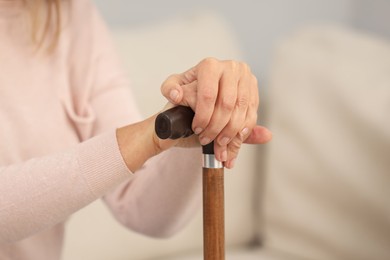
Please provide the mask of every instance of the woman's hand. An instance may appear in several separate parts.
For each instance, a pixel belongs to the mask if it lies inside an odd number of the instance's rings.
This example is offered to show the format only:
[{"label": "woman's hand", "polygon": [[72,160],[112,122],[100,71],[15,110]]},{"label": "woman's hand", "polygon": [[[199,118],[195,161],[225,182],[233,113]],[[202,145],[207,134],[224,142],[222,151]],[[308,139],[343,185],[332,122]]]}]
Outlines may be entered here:
[{"label": "woman's hand", "polygon": [[195,133],[199,138],[199,142],[203,145],[208,144],[215,139],[215,154],[217,159],[224,162],[227,168],[232,168],[242,143],[261,144],[269,141],[272,137],[271,132],[264,127],[256,125],[259,100],[257,81],[256,77],[252,74],[247,64],[241,62],[231,61],[222,61],[212,58],[208,58],[203,60],[196,66],[181,74],[176,74],[169,77],[162,85],[161,89],[164,96],[172,103],[176,105],[183,105],[191,107],[195,112],[192,128]]}]

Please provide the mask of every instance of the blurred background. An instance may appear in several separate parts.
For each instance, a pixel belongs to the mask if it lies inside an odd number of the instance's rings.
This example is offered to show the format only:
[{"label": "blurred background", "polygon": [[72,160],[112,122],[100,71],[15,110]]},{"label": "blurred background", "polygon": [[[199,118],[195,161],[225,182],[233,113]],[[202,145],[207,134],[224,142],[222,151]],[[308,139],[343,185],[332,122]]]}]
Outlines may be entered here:
[{"label": "blurred background", "polygon": [[235,1],[215,0],[211,1],[207,0],[190,1],[174,0],[157,1],[149,0],[138,1],[118,0],[95,0],[98,7],[111,28],[115,29],[141,26],[149,24],[154,24],[177,17],[184,17],[200,11],[210,10],[219,14],[230,24],[231,28],[236,35],[243,51],[245,61],[250,65],[259,79],[265,79],[269,66],[273,48],[276,42],[293,30],[309,24],[317,24],[330,23],[359,28],[386,37],[390,37],[390,1],[386,0],[245,0]]}]

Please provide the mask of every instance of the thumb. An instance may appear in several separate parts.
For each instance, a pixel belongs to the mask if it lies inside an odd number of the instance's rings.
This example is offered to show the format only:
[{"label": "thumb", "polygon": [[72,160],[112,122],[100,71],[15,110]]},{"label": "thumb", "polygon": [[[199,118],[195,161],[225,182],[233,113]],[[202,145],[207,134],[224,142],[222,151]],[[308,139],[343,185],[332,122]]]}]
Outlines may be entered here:
[{"label": "thumb", "polygon": [[195,67],[192,68],[182,73],[169,76],[163,83],[161,87],[161,91],[164,97],[168,100],[174,104],[179,104],[184,105],[186,104],[181,104],[184,94],[183,90],[183,86],[187,85],[196,81],[196,71]]},{"label": "thumb", "polygon": [[162,93],[167,99],[170,102],[175,105],[179,105],[191,107],[195,112],[196,107],[197,97],[197,81],[194,81],[190,83],[183,85],[181,85],[177,84],[177,79],[167,79],[163,84],[161,89]]},{"label": "thumb", "polygon": [[164,97],[169,101],[174,104],[180,104],[183,98],[183,90],[181,86],[183,85],[183,79],[181,75],[179,74],[174,74],[176,75],[172,75],[165,80],[161,86],[161,92]]},{"label": "thumb", "polygon": [[251,133],[248,138],[244,141],[244,143],[251,144],[263,144],[269,142],[272,138],[272,132],[265,127],[257,125],[257,126],[254,127]]}]

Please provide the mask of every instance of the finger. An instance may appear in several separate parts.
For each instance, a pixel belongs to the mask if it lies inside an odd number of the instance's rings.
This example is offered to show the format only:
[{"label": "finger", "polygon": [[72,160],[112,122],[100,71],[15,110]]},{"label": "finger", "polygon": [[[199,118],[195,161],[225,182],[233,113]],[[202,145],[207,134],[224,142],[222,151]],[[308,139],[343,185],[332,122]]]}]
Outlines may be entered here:
[{"label": "finger", "polygon": [[217,160],[224,162],[225,167],[229,169],[233,168],[241,147],[243,143],[250,144],[264,144],[272,140],[272,132],[266,128],[262,126],[255,126],[247,139],[244,142],[244,134],[239,134],[235,137],[232,140],[227,146],[219,146],[216,142],[214,148],[216,152],[215,152]]},{"label": "finger", "polygon": [[252,131],[252,129],[256,126],[258,114],[259,100],[257,81],[256,77],[252,74],[251,74],[245,79],[247,80],[246,84],[250,85],[249,89],[250,91],[249,100],[248,104],[246,117],[244,125],[240,131],[241,138],[243,141],[246,140]]},{"label": "finger", "polygon": [[231,141],[227,147],[227,159],[224,164],[225,167],[229,169],[231,169],[234,167],[236,159],[238,156],[239,151],[243,142],[242,136],[239,134],[237,134]]},{"label": "finger", "polygon": [[[221,79],[220,77],[219,91],[215,107],[214,112],[208,125],[204,132],[200,135],[200,139],[202,144],[207,144],[202,140],[206,139],[206,141],[213,140],[217,137],[230,121],[236,102],[237,96],[237,92],[238,78],[237,73],[234,72],[234,68],[226,68],[225,72],[223,73]],[[220,144],[221,145],[225,145],[228,143]]]},{"label": "finger", "polygon": [[228,158],[228,155],[227,146],[225,145],[222,146],[215,142],[214,143],[214,151],[215,157],[218,161],[222,162],[226,162]]},{"label": "finger", "polygon": [[269,142],[272,138],[272,132],[268,129],[265,127],[257,125],[252,130],[249,136],[248,136],[244,142],[244,143],[249,144],[263,144]]},{"label": "finger", "polygon": [[237,157],[242,144],[249,134],[249,128],[245,127],[241,132],[237,133],[237,135],[231,140],[227,146],[227,158],[225,164],[226,167],[230,169],[234,167],[235,161]]},{"label": "finger", "polygon": [[252,130],[256,125],[257,117],[257,113],[259,101],[257,84],[257,80],[252,74],[248,74],[250,75],[244,79],[245,85],[249,85],[249,97],[250,97],[244,124],[244,126],[235,136],[232,140],[227,146],[228,156],[227,160],[225,164],[227,168],[233,168],[241,146],[242,144],[248,137],[251,134]]},{"label": "finger", "polygon": [[181,105],[191,107],[194,112],[196,108],[197,96],[197,85],[198,85],[197,81],[194,81],[190,83],[182,86],[183,95],[182,99],[178,105]]},{"label": "finger", "polygon": [[221,70],[217,60],[213,59],[206,59],[196,66],[196,75],[198,83],[197,86],[197,100],[194,119],[193,120],[193,124],[192,126],[195,133],[198,134],[204,131],[208,125],[210,121],[213,114],[216,101],[219,89],[219,80],[221,76]]},{"label": "finger", "polygon": [[235,101],[235,106],[229,122],[219,135],[217,140],[220,145],[227,145],[230,141],[240,130],[244,129],[244,123],[246,120],[246,116],[248,108],[249,103],[250,95],[248,80],[244,78],[239,81],[238,86],[238,90],[237,97]]}]

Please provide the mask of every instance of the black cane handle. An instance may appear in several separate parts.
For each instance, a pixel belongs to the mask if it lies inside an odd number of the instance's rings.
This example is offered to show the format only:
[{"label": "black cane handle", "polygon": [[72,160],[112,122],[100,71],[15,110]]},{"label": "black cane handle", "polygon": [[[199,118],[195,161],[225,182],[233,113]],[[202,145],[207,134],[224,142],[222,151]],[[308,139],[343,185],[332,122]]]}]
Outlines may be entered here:
[{"label": "black cane handle", "polygon": [[[194,133],[192,129],[192,124],[193,118],[195,114],[193,110],[189,107],[183,106],[177,106],[160,113],[157,117],[155,121],[155,129],[157,136],[161,139],[175,139],[189,137]],[[203,154],[214,154],[214,147],[213,142],[203,147]]]},{"label": "black cane handle", "polygon": [[190,107],[180,106],[176,106],[159,114],[155,121],[155,129],[157,136],[161,139],[177,139],[187,137],[193,135],[192,125],[192,121],[194,116],[194,112]]}]

